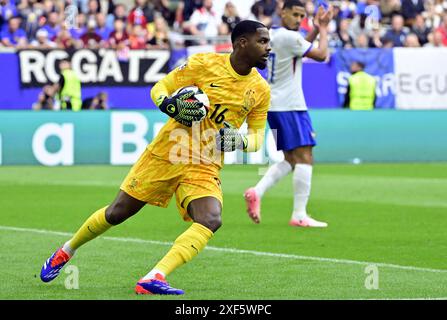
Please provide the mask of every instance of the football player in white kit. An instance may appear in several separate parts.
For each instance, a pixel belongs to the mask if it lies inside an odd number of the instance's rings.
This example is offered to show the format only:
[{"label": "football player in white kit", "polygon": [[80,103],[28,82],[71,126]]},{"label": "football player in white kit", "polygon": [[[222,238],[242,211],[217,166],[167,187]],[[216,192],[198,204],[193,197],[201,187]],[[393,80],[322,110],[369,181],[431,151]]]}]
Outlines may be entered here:
[{"label": "football player in white kit", "polygon": [[[306,208],[311,188],[313,156],[312,150],[316,143],[312,126],[302,89],[302,58],[306,56],[318,61],[324,61],[328,55],[328,25],[333,15],[332,6],[326,11],[320,5],[314,20],[314,28],[305,38],[298,32],[301,21],[305,16],[305,10],[303,4],[298,0],[285,0],[281,13],[281,26],[272,26],[270,33],[272,49],[269,61],[269,83],[271,87],[271,104],[268,114],[268,120],[270,128],[276,131],[276,141],[277,149],[283,151],[285,160],[270,166],[263,178],[253,187],[246,190],[244,194],[247,206],[248,215],[255,223],[259,223],[261,218],[260,205],[262,197],[266,191],[289,173],[293,171],[294,208],[289,224],[293,226],[308,227],[326,227],[327,223],[318,221],[310,217],[307,213]],[[318,47],[311,45],[319,33],[320,35]]]}]

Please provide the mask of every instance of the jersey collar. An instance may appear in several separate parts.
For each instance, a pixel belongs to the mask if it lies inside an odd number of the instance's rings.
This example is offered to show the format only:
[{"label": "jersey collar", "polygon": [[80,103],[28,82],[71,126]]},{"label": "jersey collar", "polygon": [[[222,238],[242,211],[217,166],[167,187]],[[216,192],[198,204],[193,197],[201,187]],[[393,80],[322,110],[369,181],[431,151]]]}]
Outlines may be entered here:
[{"label": "jersey collar", "polygon": [[227,68],[231,75],[237,79],[245,79],[251,76],[253,72],[253,67],[252,69],[248,75],[241,75],[236,72],[233,68],[230,61],[230,55],[232,54],[227,54],[226,58],[225,59],[225,63]]}]

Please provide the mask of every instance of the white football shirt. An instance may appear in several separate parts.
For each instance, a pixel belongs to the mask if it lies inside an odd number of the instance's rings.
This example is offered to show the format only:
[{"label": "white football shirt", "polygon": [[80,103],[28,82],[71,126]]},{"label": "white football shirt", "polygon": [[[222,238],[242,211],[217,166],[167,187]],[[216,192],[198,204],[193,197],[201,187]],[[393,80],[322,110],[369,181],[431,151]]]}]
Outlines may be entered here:
[{"label": "white football shirt", "polygon": [[302,88],[302,57],[312,48],[312,44],[306,40],[299,32],[290,30],[283,27],[273,27],[270,30],[270,34],[272,50],[269,58],[268,71],[268,79],[271,89],[271,105],[268,111],[298,111],[307,110],[306,104]]}]

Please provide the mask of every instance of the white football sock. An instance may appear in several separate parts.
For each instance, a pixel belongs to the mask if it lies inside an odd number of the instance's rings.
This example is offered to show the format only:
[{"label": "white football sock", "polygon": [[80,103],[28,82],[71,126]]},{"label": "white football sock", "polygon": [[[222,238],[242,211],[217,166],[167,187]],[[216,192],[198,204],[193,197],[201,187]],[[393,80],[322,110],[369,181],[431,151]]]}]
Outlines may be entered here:
[{"label": "white football sock", "polygon": [[293,175],[294,199],[294,210],[292,216],[293,219],[301,220],[307,216],[306,206],[310,195],[312,175],[312,165],[304,164],[296,164]]},{"label": "white football sock", "polygon": [[276,184],[279,180],[288,174],[292,169],[291,165],[285,160],[275,164],[269,167],[269,168],[261,180],[257,184],[254,188],[258,197],[262,197],[265,192],[271,187]]},{"label": "white football sock", "polygon": [[62,250],[66,253],[71,257],[73,256],[76,250],[72,249],[70,245],[70,240],[68,241],[63,245]]},{"label": "white football sock", "polygon": [[165,278],[166,275],[161,271],[157,269],[152,269],[148,274],[143,277],[143,281],[144,280],[154,279],[156,274],[158,273],[162,275]]}]

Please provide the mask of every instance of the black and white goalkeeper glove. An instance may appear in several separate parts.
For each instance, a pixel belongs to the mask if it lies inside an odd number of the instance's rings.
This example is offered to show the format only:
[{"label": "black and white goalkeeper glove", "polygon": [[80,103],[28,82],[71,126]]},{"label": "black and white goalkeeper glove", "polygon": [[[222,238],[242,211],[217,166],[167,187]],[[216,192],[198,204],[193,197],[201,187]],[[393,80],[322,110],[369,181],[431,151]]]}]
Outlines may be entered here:
[{"label": "black and white goalkeeper glove", "polygon": [[246,136],[238,132],[238,130],[226,123],[224,123],[225,127],[220,129],[216,137],[217,148],[222,151],[227,152],[231,152],[237,149],[242,149],[242,150],[246,149],[248,144],[248,140]]},{"label": "black and white goalkeeper glove", "polygon": [[191,127],[193,121],[200,121],[204,119],[207,113],[207,111],[203,103],[195,99],[193,91],[187,91],[182,93],[175,95],[171,97],[162,96],[157,100],[157,104],[162,112],[166,113],[169,116],[174,119],[178,122],[186,126]]}]

